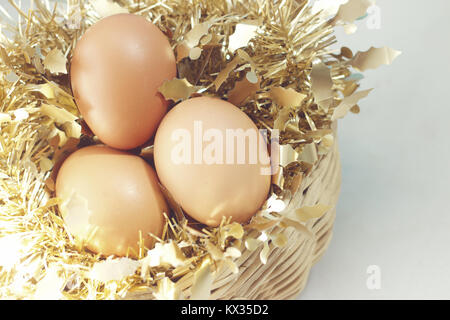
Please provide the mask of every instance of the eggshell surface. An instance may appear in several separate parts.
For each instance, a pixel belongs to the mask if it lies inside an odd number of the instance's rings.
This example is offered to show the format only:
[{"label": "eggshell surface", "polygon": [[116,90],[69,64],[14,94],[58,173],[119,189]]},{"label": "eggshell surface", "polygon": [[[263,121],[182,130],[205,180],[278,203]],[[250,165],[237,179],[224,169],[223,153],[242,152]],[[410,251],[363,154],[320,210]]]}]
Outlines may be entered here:
[{"label": "eggshell surface", "polygon": [[[240,129],[244,131],[251,130],[256,136],[260,135],[257,127],[245,113],[230,103],[217,98],[199,97],[184,101],[173,108],[162,120],[155,137],[154,152],[155,166],[159,179],[185,211],[189,215],[201,223],[211,226],[219,225],[223,217],[232,217],[232,221],[244,223],[248,221],[257,211],[266,199],[271,185],[271,176],[263,173],[262,169],[268,166],[259,160],[255,164],[250,161],[250,139],[245,140],[245,160],[242,164],[237,161],[239,143],[236,138],[233,146],[227,142],[227,131],[232,131]],[[258,149],[264,156],[268,158],[267,146],[264,142],[263,147]],[[234,161],[227,161],[228,152],[233,152]],[[203,142],[200,149],[199,135]]]},{"label": "eggshell surface", "polygon": [[153,136],[160,121],[167,110],[167,102],[157,90],[165,80],[170,80],[176,76],[176,63],[174,53],[166,36],[161,32],[159,28],[141,16],[130,14],[119,14],[102,19],[87,30],[76,45],[71,62],[70,74],[72,89],[79,110],[92,131],[97,135],[102,142],[112,147],[120,149],[130,149],[140,146]]},{"label": "eggshell surface", "polygon": [[154,241],[149,232],[160,237],[162,232],[164,223],[163,212],[168,212],[167,205],[159,187],[156,172],[140,157],[104,146],[91,146],[80,149],[69,156],[62,165],[58,173],[56,181],[56,194],[61,200],[59,207],[69,232],[78,239],[84,242],[87,248],[102,255],[137,256],[141,232],[143,243],[146,247],[151,248]]}]

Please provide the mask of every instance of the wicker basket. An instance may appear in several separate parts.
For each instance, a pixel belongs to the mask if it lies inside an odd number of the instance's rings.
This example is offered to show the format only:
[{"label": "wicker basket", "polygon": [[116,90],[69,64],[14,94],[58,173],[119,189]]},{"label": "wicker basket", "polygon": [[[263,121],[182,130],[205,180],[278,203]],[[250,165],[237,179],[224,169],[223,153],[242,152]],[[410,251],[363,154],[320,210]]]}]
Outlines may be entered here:
[{"label": "wicker basket", "polygon": [[[239,267],[239,274],[233,274],[228,268],[224,268],[217,273],[211,291],[211,299],[220,300],[247,299],[251,300],[274,299],[293,299],[304,289],[312,266],[321,258],[327,248],[332,237],[332,232],[341,182],[341,171],[338,146],[336,142],[333,148],[325,155],[320,158],[310,173],[303,180],[296,194],[290,204],[293,208],[299,208],[305,206],[312,206],[319,203],[326,204],[333,207],[320,218],[308,222],[306,226],[311,232],[310,234],[302,233],[293,228],[289,228],[287,233],[288,241],[287,245],[281,248],[270,245],[271,250],[266,264],[261,264],[260,255],[261,248],[252,252],[244,249],[241,257],[235,262]],[[129,293],[125,299],[154,299],[153,294],[149,292]],[[181,288],[189,297],[189,290],[193,280],[192,276],[181,278]]]}]

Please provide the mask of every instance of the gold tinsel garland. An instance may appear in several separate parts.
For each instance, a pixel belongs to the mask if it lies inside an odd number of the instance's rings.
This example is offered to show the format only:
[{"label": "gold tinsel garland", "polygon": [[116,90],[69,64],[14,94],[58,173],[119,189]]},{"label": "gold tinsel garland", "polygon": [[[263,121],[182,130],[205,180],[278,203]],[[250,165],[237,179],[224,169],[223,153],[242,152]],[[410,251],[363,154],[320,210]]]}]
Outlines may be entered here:
[{"label": "gold tinsel garland", "polygon": [[[65,3],[32,0],[34,7],[24,12],[13,0],[8,1],[18,11],[18,19],[13,19],[3,10],[0,40],[0,298],[38,298],[103,299],[123,297],[130,291],[153,290],[156,299],[205,297],[205,286],[214,270],[225,267],[238,272],[234,260],[240,256],[242,250],[253,250],[262,245],[261,264],[267,260],[269,243],[282,247],[287,241],[282,229],[295,226],[300,232],[308,232],[304,222],[320,217],[328,208],[326,203],[294,211],[288,205],[304,175],[308,174],[314,164],[333,144],[332,123],[350,111],[360,112],[356,102],[368,94],[369,90],[356,92],[359,86],[357,77],[352,77],[352,68],[360,71],[390,63],[399,53],[388,48],[374,49],[354,55],[347,47],[336,52],[330,48],[335,42],[332,29],[337,25],[348,25],[365,13],[370,3],[363,0],[351,0],[332,11],[324,10],[307,0],[158,0],[123,0],[112,3],[106,0],[69,0]],[[88,27],[103,17],[123,11],[141,15],[155,23],[169,38],[178,60],[178,78],[167,82],[160,88],[161,93],[175,102],[197,95],[212,95],[230,100],[248,114],[260,128],[280,130],[280,172],[274,178],[270,198],[247,226],[225,221],[217,228],[203,228],[188,221],[179,206],[166,194],[172,209],[168,216],[164,234],[154,249],[141,248],[138,260],[111,257],[103,259],[85,250],[67,231],[57,209],[58,200],[53,195],[55,173],[62,160],[77,148],[97,142],[80,117],[71,93],[68,72],[71,53],[78,39]],[[152,146],[133,151],[152,162]],[[180,292],[181,282],[193,280],[190,292]]]}]

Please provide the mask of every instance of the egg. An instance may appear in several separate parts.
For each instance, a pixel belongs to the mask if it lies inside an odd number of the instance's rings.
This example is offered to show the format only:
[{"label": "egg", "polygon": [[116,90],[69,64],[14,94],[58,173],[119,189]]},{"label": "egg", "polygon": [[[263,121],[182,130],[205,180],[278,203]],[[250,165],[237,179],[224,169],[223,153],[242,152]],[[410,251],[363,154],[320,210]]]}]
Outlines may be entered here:
[{"label": "egg", "polygon": [[174,107],[163,119],[156,133],[154,145],[154,156],[155,166],[159,179],[187,214],[201,223],[211,226],[218,226],[224,217],[245,224],[258,210],[266,199],[271,185],[270,160],[265,140],[252,120],[240,109],[228,102],[220,99],[207,97],[197,97],[182,102]]},{"label": "egg", "polygon": [[76,45],[71,62],[70,75],[73,94],[77,105],[81,114],[92,131],[104,143],[112,147],[120,149],[130,149],[140,146],[153,136],[160,121],[167,111],[168,103],[157,90],[165,80],[173,79],[176,75],[176,62],[174,54],[167,37],[153,24],[141,16],[130,14],[117,14],[103,19],[89,28]]},{"label": "egg", "polygon": [[110,255],[125,256],[137,256],[140,238],[147,248],[151,248],[154,242],[149,233],[159,237],[163,231],[164,221],[163,212],[169,212],[166,203],[161,192],[156,174],[152,167],[139,157],[131,154],[104,146],[99,145],[86,147],[78,150],[69,156],[63,163],[58,173],[56,181],[56,196],[61,199],[59,207],[68,230],[74,237],[84,243],[86,247],[92,251],[106,256]]}]

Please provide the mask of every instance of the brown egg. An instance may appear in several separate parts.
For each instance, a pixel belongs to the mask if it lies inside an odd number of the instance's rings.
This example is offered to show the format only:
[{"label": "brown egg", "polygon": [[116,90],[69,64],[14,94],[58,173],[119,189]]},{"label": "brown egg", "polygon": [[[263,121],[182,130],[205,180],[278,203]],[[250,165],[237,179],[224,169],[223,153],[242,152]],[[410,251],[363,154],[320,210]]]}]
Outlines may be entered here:
[{"label": "brown egg", "polygon": [[104,146],[91,146],[80,149],[69,156],[64,162],[58,173],[56,183],[56,194],[62,201],[59,207],[69,232],[74,236],[85,243],[87,248],[103,255],[136,256],[140,239],[139,233],[141,232],[143,241],[146,247],[151,248],[154,242],[149,233],[160,236],[162,232],[164,223],[163,212],[168,212],[167,206],[159,187],[157,177],[153,169],[140,157]]},{"label": "brown egg", "polygon": [[97,135],[102,142],[112,147],[120,149],[131,149],[141,145],[153,136],[161,119],[167,111],[167,102],[158,91],[163,82],[176,77],[176,61],[167,37],[154,25],[143,17],[131,14],[119,14],[102,19],[87,30],[75,47],[71,64],[71,81],[73,93],[78,107],[90,129]]},{"label": "brown egg", "polygon": [[[257,212],[267,197],[271,183],[271,177],[267,170],[270,163],[266,144],[256,126],[246,114],[233,105],[223,100],[205,97],[200,97],[187,100],[179,104],[164,117],[155,136],[154,153],[156,170],[161,183],[167,188],[174,198],[189,215],[200,222],[212,226],[219,225],[223,217],[232,217],[232,221],[246,222]],[[250,133],[247,139],[244,135],[241,146],[237,138],[231,138],[233,134],[239,134],[238,129]],[[257,149],[258,156],[254,154],[255,141],[262,142]],[[252,160],[251,155],[256,156],[257,161]],[[251,134],[255,139],[251,140]]]}]

